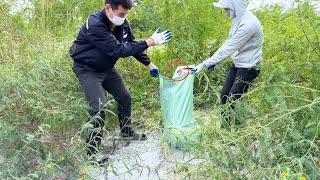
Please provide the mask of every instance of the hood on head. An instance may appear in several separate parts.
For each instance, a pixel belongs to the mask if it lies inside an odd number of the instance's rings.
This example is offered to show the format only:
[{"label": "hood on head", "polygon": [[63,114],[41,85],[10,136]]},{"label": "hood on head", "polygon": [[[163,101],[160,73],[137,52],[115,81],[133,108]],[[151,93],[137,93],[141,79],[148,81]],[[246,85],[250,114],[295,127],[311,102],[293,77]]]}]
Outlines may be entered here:
[{"label": "hood on head", "polygon": [[219,0],[219,2],[215,3],[214,2],[214,6],[218,8],[225,9],[225,8],[233,10],[236,14],[236,18],[242,17],[248,10],[247,9],[247,3],[246,3],[242,0]]}]

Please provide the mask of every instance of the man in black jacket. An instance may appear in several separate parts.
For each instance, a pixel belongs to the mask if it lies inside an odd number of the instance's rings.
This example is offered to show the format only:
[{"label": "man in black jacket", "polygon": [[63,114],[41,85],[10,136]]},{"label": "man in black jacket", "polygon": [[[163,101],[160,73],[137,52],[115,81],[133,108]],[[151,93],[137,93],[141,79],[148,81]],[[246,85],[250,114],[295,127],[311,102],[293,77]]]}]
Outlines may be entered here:
[{"label": "man in black jacket", "polygon": [[159,74],[159,70],[150,60],[144,52],[148,47],[165,44],[172,39],[172,33],[169,31],[160,32],[159,28],[150,38],[145,41],[136,41],[126,18],[129,11],[132,7],[132,0],[105,0],[105,5],[104,9],[89,16],[86,22],[81,28],[79,34],[70,49],[70,54],[74,61],[73,70],[77,77],[82,87],[88,103],[90,107],[91,122],[94,128],[90,133],[86,140],[88,149],[88,156],[96,153],[101,142],[102,136],[102,130],[105,124],[105,112],[107,100],[104,94],[104,89],[114,97],[118,104],[118,114],[121,132],[122,136],[138,140],[147,138],[144,134],[140,134],[134,131],[131,126],[131,96],[122,79],[114,67],[118,59],[131,56],[135,57],[138,61],[149,68],[151,77],[157,77]]}]

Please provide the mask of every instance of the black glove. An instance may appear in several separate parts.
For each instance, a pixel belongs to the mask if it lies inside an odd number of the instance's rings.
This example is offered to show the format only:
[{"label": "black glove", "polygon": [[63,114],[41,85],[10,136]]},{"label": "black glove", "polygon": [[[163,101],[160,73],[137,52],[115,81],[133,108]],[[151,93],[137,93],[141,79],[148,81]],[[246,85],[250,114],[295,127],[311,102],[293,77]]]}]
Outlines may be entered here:
[{"label": "black glove", "polygon": [[215,65],[212,65],[207,68],[208,70],[208,72],[213,72],[215,69]]}]

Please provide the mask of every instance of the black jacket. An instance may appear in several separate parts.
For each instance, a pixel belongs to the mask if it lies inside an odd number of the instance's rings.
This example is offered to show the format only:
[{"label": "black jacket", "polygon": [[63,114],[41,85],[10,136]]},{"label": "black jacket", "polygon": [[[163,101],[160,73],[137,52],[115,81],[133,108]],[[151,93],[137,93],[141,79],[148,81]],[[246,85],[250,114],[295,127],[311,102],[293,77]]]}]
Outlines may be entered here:
[{"label": "black jacket", "polygon": [[112,24],[106,15],[104,10],[102,10],[89,16],[86,23],[81,27],[79,34],[77,38],[74,42],[70,49],[70,54],[74,61],[83,64],[87,65],[91,67],[100,72],[113,68],[115,64],[118,59],[126,57],[133,56],[139,61],[146,66],[150,64],[150,61],[148,57],[144,52],[148,47],[145,41],[136,42],[134,36],[127,20],[122,26],[118,26],[115,30],[110,29]]}]

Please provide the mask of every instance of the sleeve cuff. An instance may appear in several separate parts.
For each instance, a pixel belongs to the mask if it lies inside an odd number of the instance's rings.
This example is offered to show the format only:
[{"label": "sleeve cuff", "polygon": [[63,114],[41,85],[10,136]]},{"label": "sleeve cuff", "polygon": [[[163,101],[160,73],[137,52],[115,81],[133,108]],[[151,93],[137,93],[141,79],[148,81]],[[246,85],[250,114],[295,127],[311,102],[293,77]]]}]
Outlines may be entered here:
[{"label": "sleeve cuff", "polygon": [[145,50],[148,49],[148,46],[146,41],[141,41],[142,45],[144,46]]},{"label": "sleeve cuff", "polygon": [[211,66],[215,64],[213,60],[209,59],[208,59],[203,62],[203,63],[205,67],[207,67]]}]

